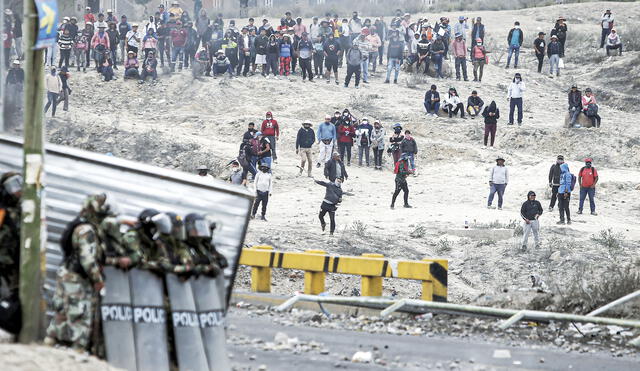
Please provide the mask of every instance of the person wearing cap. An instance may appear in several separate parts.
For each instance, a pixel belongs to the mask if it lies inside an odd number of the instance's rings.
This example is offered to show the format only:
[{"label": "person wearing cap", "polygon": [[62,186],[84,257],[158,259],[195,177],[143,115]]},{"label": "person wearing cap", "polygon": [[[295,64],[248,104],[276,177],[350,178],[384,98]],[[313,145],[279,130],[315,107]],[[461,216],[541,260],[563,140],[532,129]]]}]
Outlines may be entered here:
[{"label": "person wearing cap", "polygon": [[119,35],[119,41],[120,59],[123,64],[126,59],[126,49],[127,41],[126,43],[128,33],[132,28],[127,19],[126,15],[122,15],[120,22],[117,27]]},{"label": "person wearing cap", "polygon": [[110,41],[108,36],[105,31],[106,25],[98,27],[98,32],[95,33],[91,42],[91,48],[94,54],[94,61],[96,65],[96,69],[99,71],[104,61],[104,55],[106,51],[107,55],[109,53]]},{"label": "person wearing cap", "polygon": [[[74,16],[75,17],[70,17],[70,21],[66,24],[64,25],[64,29],[66,29],[69,31],[69,35],[74,41],[78,33],[79,29],[77,22],[77,18]],[[18,37],[16,35],[16,43]]]},{"label": "person wearing cap", "polygon": [[565,22],[565,17],[559,16],[553,28],[550,33],[550,37],[557,36],[558,40],[560,44],[560,58],[564,58],[565,50],[565,44],[567,36],[567,30],[568,32],[567,26]]},{"label": "person wearing cap", "polygon": [[508,69],[510,66],[512,56],[515,52],[514,68],[518,68],[519,55],[520,49],[524,39],[523,32],[520,28],[520,22],[516,21],[513,28],[509,32],[507,37],[507,41],[509,46],[509,50],[506,67]]},{"label": "person wearing cap", "polygon": [[270,147],[270,158],[272,155],[274,162],[277,161],[276,144],[279,139],[280,132],[278,122],[273,117],[272,112],[266,112],[265,118],[262,122],[261,127],[261,132],[265,138],[269,139]]},{"label": "person wearing cap", "polygon": [[614,26],[614,17],[611,10],[607,9],[601,18],[600,22],[602,31],[601,32],[601,41],[600,48],[604,48],[606,40]]},{"label": "person wearing cap", "polygon": [[373,127],[369,122],[367,118],[362,118],[361,123],[357,126],[355,134],[355,142],[358,147],[358,162],[359,166],[363,166],[363,156],[366,160],[366,166],[369,167],[370,165],[370,158],[371,136],[372,131]]},{"label": "person wearing cap", "polygon": [[574,179],[574,175],[571,174],[567,163],[562,163],[560,166],[560,172],[561,170],[558,192],[558,204],[559,210],[560,220],[557,224],[561,225],[565,223],[565,216],[566,218],[566,224],[571,224],[570,210],[569,203],[570,205],[571,192],[573,191]]},{"label": "person wearing cap", "polygon": [[593,127],[599,128],[601,123],[601,118],[598,113],[598,107],[595,96],[592,91],[590,87],[585,90],[585,94],[582,98],[582,106],[583,112],[591,121]]},{"label": "person wearing cap", "polygon": [[468,18],[464,16],[459,16],[458,19],[458,23],[454,24],[453,29],[454,36],[455,35],[461,35],[462,39],[466,41],[466,33],[469,28],[468,24],[467,22]]},{"label": "person wearing cap", "polygon": [[410,167],[409,168],[412,174],[415,176],[417,175],[415,163],[415,158],[418,152],[417,143],[413,137],[410,130],[405,130],[403,139],[400,143],[400,151],[402,155],[406,155],[409,162]]},{"label": "person wearing cap", "polygon": [[550,67],[549,70],[550,76],[553,76],[555,70],[556,76],[560,77],[560,56],[562,48],[557,36],[553,35],[549,44],[547,48],[547,53],[549,60]]},{"label": "person wearing cap", "polygon": [[216,178],[211,174],[209,174],[209,170],[208,166],[204,165],[199,165],[196,170],[199,176],[207,179],[208,180],[212,180]]},{"label": "person wearing cap", "polygon": [[7,75],[5,81],[7,91],[13,92],[10,94],[6,94],[5,96],[7,100],[7,111],[12,107],[18,109],[22,106],[24,82],[24,71],[21,66],[21,62],[17,59],[12,62],[11,68],[8,69]]},{"label": "person wearing cap", "polygon": [[178,1],[175,0],[171,2],[171,6],[168,10],[169,16],[169,20],[174,22],[180,20],[184,11],[179,5]]},{"label": "person wearing cap", "polygon": [[308,34],[305,32],[303,32],[301,38],[299,39],[295,48],[297,51],[299,59],[299,63],[302,71],[302,81],[304,82],[308,74],[309,81],[313,82],[312,58],[314,49],[312,41],[308,39]]},{"label": "person wearing cap", "polygon": [[139,64],[136,53],[130,49],[128,52],[127,58],[124,64],[125,71],[124,76],[125,79],[139,79],[140,77],[138,69],[139,69]]},{"label": "person wearing cap", "polygon": [[324,63],[325,63],[326,72],[325,76],[327,83],[330,83],[331,75],[332,70],[335,78],[335,84],[339,86],[338,68],[339,62],[343,51],[342,47],[340,43],[333,33],[330,33],[327,38],[323,45],[323,51],[325,59]]},{"label": "person wearing cap", "polygon": [[584,202],[588,194],[589,199],[591,215],[597,215],[595,202],[596,186],[598,182],[599,178],[597,170],[592,165],[593,160],[590,158],[585,158],[585,166],[581,168],[578,174],[578,182],[580,186],[580,193],[578,214],[582,214]]},{"label": "person wearing cap", "polygon": [[490,145],[493,149],[497,128],[497,121],[500,117],[500,113],[495,101],[491,101],[491,103],[483,110],[482,115],[484,118],[484,125],[485,123],[484,132],[484,145],[483,149],[487,147],[489,136],[490,138]]},{"label": "person wearing cap", "polygon": [[348,175],[342,158],[338,152],[334,152],[331,157],[331,159],[324,164],[323,174],[329,181],[334,182],[338,179],[342,182],[346,181],[348,179]]},{"label": "person wearing cap", "polygon": [[610,51],[613,50],[619,50],[619,56],[623,55],[622,54],[622,43],[619,35],[616,29],[611,29],[611,30],[606,40],[606,50],[607,56],[610,56]]},{"label": "person wearing cap", "polygon": [[158,41],[157,46],[157,53],[155,57],[160,59],[160,66],[164,67],[165,56],[168,64],[170,64],[171,60],[171,35],[170,37],[171,28],[165,23],[160,22],[158,25],[157,31],[156,33]]},{"label": "person wearing cap", "polygon": [[481,112],[484,105],[483,101],[478,95],[477,91],[473,90],[471,94],[467,100],[467,106],[466,110],[470,117],[473,119],[478,116]]},{"label": "person wearing cap", "polygon": [[107,11],[106,22],[109,23],[114,22],[112,23],[117,23],[117,17],[113,15],[113,10],[111,9],[107,9]]},{"label": "person wearing cap", "polygon": [[529,235],[533,232],[535,246],[536,248],[540,246],[539,229],[539,218],[543,213],[543,209],[539,201],[536,200],[536,195],[534,191],[529,191],[527,195],[527,200],[522,204],[520,212],[524,222],[523,230],[522,251],[527,249]]},{"label": "person wearing cap", "polygon": [[514,119],[515,109],[517,108],[518,112],[517,121],[519,126],[522,125],[523,115],[523,95],[526,90],[526,86],[524,82],[520,73],[516,73],[508,89],[508,95],[507,99],[510,103],[509,121],[508,125],[514,125]]},{"label": "person wearing cap", "polygon": [[545,32],[539,32],[537,38],[533,41],[535,55],[538,61],[538,73],[542,72],[543,61],[546,53],[546,49]]},{"label": "person wearing cap", "polygon": [[429,68],[430,60],[429,56],[430,52],[431,44],[426,33],[420,34],[420,39],[417,44],[417,58],[416,73],[418,73],[422,64],[424,64],[423,74],[427,75]]},{"label": "person wearing cap", "polygon": [[188,33],[187,30],[182,27],[182,23],[179,19],[176,23],[176,28],[170,31],[172,45],[171,64],[171,72],[175,72],[176,63],[179,61],[178,66],[178,70],[182,70],[183,65],[185,58],[185,46],[187,42]]},{"label": "person wearing cap", "polygon": [[451,49],[453,53],[455,60],[456,80],[461,80],[460,72],[460,68],[462,70],[464,81],[468,81],[467,69],[466,62],[466,53],[467,51],[465,41],[462,34],[458,33],[455,36],[455,40],[451,44]]},{"label": "person wearing cap", "polygon": [[229,73],[229,77],[233,77],[233,70],[230,62],[228,58],[222,49],[221,49],[216,52],[215,57],[213,60],[212,67],[213,76],[216,77],[225,73]]},{"label": "person wearing cap", "polygon": [[271,36],[274,32],[274,30],[268,19],[264,18],[262,21],[262,24],[258,29],[257,33],[260,34],[264,31],[267,38]]},{"label": "person wearing cap", "polygon": [[[484,43],[485,33],[485,26],[482,22],[482,18],[481,17],[477,17],[473,22],[473,24],[471,34],[471,38],[472,42],[471,47],[473,48],[476,44],[479,38],[483,44]],[[471,56],[473,57],[473,53]]]},{"label": "person wearing cap", "polygon": [[382,162],[385,146],[385,130],[379,120],[375,120],[371,133],[370,137],[371,143],[371,147],[373,151],[374,157],[374,165],[376,170],[382,170]]},{"label": "person wearing cap", "polygon": [[474,41],[474,45],[471,50],[471,58],[473,65],[473,73],[474,77],[473,81],[481,82],[482,81],[484,65],[487,64],[488,59],[487,54],[488,52],[483,44],[483,40],[479,38]]},{"label": "person wearing cap", "polygon": [[434,117],[438,118],[438,113],[440,109],[440,95],[437,89],[436,85],[431,85],[430,89],[425,93],[424,102],[424,106],[426,110],[428,116]]},{"label": "person wearing cap", "polygon": [[236,74],[238,77],[241,73],[245,78],[249,72],[251,59],[250,56],[250,51],[254,46],[254,39],[250,36],[248,28],[246,26],[241,29],[241,33],[238,39],[239,61],[237,68]]},{"label": "person wearing cap", "polygon": [[392,196],[392,201],[390,207],[392,209],[394,209],[396,199],[401,190],[403,192],[404,208],[413,208],[408,202],[409,192],[407,178],[413,172],[410,168],[409,161],[409,154],[403,152],[394,166],[395,180],[395,188],[394,192]]},{"label": "person wearing cap", "polygon": [[549,208],[550,213],[554,209],[558,196],[558,189],[560,185],[560,179],[561,171],[560,166],[564,163],[564,159],[563,155],[558,155],[556,161],[550,168],[548,176],[548,184],[551,189],[552,193]]},{"label": "person wearing cap", "polygon": [[279,71],[279,59],[280,43],[275,34],[271,34],[268,39],[266,46],[266,61],[265,65],[264,76],[268,78],[270,72],[272,73],[274,78],[277,78]]},{"label": "person wearing cap", "polygon": [[91,7],[87,6],[85,9],[85,12],[83,18],[85,23],[92,23],[92,24],[96,22],[96,18],[92,11]]},{"label": "person wearing cap", "polygon": [[142,65],[142,69],[140,75],[140,83],[144,83],[148,77],[152,77],[152,82],[155,83],[157,79],[157,66],[158,62],[155,56],[155,51],[151,50],[146,55]]},{"label": "person wearing cap", "polygon": [[581,126],[575,123],[579,115],[582,111],[582,94],[575,83],[572,84],[570,92],[568,94],[568,108],[570,116],[570,122],[569,126],[578,128]]},{"label": "person wearing cap", "polygon": [[165,8],[164,4],[160,3],[158,7],[158,11],[159,15],[158,16],[159,24],[165,24],[165,25],[169,23],[170,17],[169,13]]},{"label": "person wearing cap", "polygon": [[494,197],[497,192],[498,195],[498,210],[502,210],[503,202],[503,196],[507,185],[509,181],[509,173],[508,169],[505,165],[505,159],[499,156],[496,160],[496,166],[492,167],[489,173],[489,178],[490,192],[487,203],[487,208],[491,209],[495,208],[492,205]]},{"label": "person wearing cap", "polygon": [[353,44],[361,51],[363,59],[361,62],[361,74],[363,83],[368,83],[368,76],[369,52],[371,49],[371,44],[368,42],[367,37],[370,33],[369,28],[362,28],[361,32],[358,37],[354,39]]},{"label": "person wearing cap", "polygon": [[322,165],[329,161],[335,145],[337,141],[337,135],[336,126],[332,122],[332,118],[330,115],[326,115],[323,123],[319,124],[317,131],[316,136],[318,142],[319,150],[318,159],[316,165],[318,168]]},{"label": "person wearing cap", "polygon": [[139,27],[137,23],[133,23],[131,31],[127,32],[126,38],[127,48],[127,56],[129,56],[128,52],[133,51],[137,55],[140,45],[141,40],[143,36],[139,31],[138,28]]},{"label": "person wearing cap", "polygon": [[312,166],[312,147],[315,142],[315,133],[312,128],[312,124],[309,120],[302,122],[302,126],[299,130],[297,134],[295,147],[296,149],[296,154],[300,155],[301,159],[301,164],[299,167],[300,170],[299,175],[302,175],[306,163],[308,167],[307,169],[308,175],[311,178]]},{"label": "person wearing cap", "polygon": [[361,32],[363,27],[361,18],[359,18],[357,10],[352,13],[352,18],[350,19],[348,23],[350,40],[352,42],[359,36]]},{"label": "person wearing cap", "polygon": [[71,38],[69,30],[65,28],[62,33],[58,38],[58,46],[60,50],[60,57],[58,67],[62,67],[63,63],[67,69],[69,66],[69,61],[71,54],[73,43],[73,39]]}]

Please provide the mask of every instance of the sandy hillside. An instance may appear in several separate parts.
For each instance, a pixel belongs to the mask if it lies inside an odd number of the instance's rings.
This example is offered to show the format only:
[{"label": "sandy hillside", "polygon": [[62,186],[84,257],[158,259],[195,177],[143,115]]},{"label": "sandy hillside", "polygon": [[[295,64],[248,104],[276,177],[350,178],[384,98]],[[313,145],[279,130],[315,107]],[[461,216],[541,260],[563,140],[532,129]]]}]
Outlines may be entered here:
[{"label": "sandy hillside", "polygon": [[[71,110],[48,122],[48,140],[192,172],[198,163],[216,164],[234,158],[248,121],[260,122],[266,111],[272,111],[283,131],[278,147],[279,161],[275,169],[276,181],[267,216],[269,222],[251,222],[246,244],[269,243],[282,250],[322,249],[338,254],[382,253],[396,259],[420,259],[424,257],[443,256],[450,259],[450,300],[458,302],[530,286],[529,275],[537,274],[563,288],[586,262],[605,259],[602,246],[590,241],[590,236],[608,228],[625,236],[623,246],[614,256],[627,257],[640,238],[638,191],[640,187],[640,129],[628,108],[631,91],[608,87],[607,72],[611,67],[628,72],[635,68],[639,52],[630,52],[621,58],[601,58],[603,63],[584,65],[581,54],[602,53],[592,47],[575,49],[567,42],[567,68],[559,80],[537,75],[530,49],[523,49],[520,71],[528,88],[525,98],[525,118],[523,127],[506,127],[508,108],[505,90],[515,71],[501,66],[487,66],[482,84],[427,78],[411,89],[403,72],[399,85],[385,85],[379,72],[358,90],[322,82],[301,84],[299,75],[279,80],[261,78],[213,79],[192,82],[190,71],[163,77],[156,86],[140,85],[133,81],[99,82],[95,72],[73,73]],[[325,114],[348,108],[358,117],[379,118],[388,130],[395,121],[412,130],[419,146],[418,167],[420,176],[409,179],[411,209],[388,209],[394,184],[390,158],[385,156],[386,172],[357,167],[355,160],[347,170],[350,176],[344,187],[355,196],[345,198],[337,213],[338,231],[334,238],[321,234],[317,214],[325,191],[308,177],[297,177],[299,160],[294,151],[296,133],[303,120],[310,119],[316,128]],[[516,251],[517,238],[502,239],[481,233],[461,237],[453,230],[462,228],[466,219],[476,229],[511,228],[520,223],[519,210],[528,190],[535,190],[547,211],[547,171],[557,155],[562,153],[576,174],[584,157],[591,156],[602,177],[597,196],[598,216],[574,215],[572,226],[556,226],[558,211],[542,215],[543,249],[523,253]],[[487,26],[488,37],[500,41],[501,48],[514,19],[522,22],[527,48],[539,30],[549,31],[555,16],[562,13],[569,21],[569,34],[575,30],[599,36],[597,19],[605,6],[614,10],[623,39],[625,29],[638,26],[640,3],[591,3],[503,12],[479,12]],[[481,149],[482,121],[426,118],[422,104],[424,92],[434,82],[442,92],[453,85],[465,100],[474,88],[487,103],[495,99],[501,111],[495,150]],[[582,89],[592,85],[597,96],[606,95],[609,103],[600,105],[602,129],[563,130],[567,90],[574,80]],[[498,154],[505,157],[511,173],[504,210],[486,210],[488,172]],[[300,274],[279,271],[273,290],[288,294],[303,287]],[[349,293],[359,285],[357,279],[335,276],[329,278],[328,291]],[[419,297],[419,285],[390,280],[384,287],[409,297]],[[237,283],[240,289],[248,288],[248,272],[244,269]],[[577,197],[573,197],[571,211],[577,211]],[[314,175],[320,179],[323,173],[314,168]]]}]

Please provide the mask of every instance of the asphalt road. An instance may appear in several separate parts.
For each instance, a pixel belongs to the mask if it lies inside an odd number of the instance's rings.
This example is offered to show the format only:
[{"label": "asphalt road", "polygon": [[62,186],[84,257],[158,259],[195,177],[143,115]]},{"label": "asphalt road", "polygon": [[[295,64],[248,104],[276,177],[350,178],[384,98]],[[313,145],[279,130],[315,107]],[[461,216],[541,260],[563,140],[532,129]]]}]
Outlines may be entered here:
[{"label": "asphalt road", "polygon": [[[267,317],[249,317],[231,310],[229,319],[232,326],[229,331],[230,336],[245,336],[251,339],[259,338],[266,342],[273,342],[276,332],[282,332],[303,342],[313,341],[323,343],[323,347],[329,350],[329,354],[320,354],[319,350],[295,354],[291,351],[275,350],[265,351],[251,344],[243,345],[229,344],[229,350],[233,355],[232,363],[240,370],[257,370],[260,365],[266,365],[268,370],[311,370],[315,371],[343,369],[354,370],[387,370],[391,369],[414,370],[436,369],[453,370],[610,370],[620,371],[629,370],[636,371],[640,369],[640,362],[636,357],[622,358],[615,358],[605,353],[569,353],[555,349],[533,345],[529,347],[517,347],[489,343],[481,339],[448,337],[404,336],[347,331],[298,326],[294,327],[275,324]],[[344,355],[350,357],[357,351],[371,351],[377,347],[379,355],[388,365],[361,364],[343,360]]]}]

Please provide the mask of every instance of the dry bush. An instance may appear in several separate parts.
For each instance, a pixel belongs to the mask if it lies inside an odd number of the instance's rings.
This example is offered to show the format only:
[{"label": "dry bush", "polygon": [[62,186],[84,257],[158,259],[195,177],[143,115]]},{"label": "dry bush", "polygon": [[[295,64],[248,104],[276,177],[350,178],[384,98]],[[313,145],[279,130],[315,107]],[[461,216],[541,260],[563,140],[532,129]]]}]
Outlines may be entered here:
[{"label": "dry bush", "polygon": [[417,225],[409,234],[410,237],[415,238],[421,238],[425,236],[427,232],[427,228],[425,226],[421,225]]},{"label": "dry bush", "polygon": [[453,245],[452,247],[452,242],[450,241],[445,237],[444,237],[438,241],[435,248],[437,256],[438,255],[445,255],[451,252]]},{"label": "dry bush", "polygon": [[406,84],[408,88],[415,89],[420,89],[419,85],[423,85],[428,83],[430,78],[431,77],[422,73],[414,72],[416,73],[407,74],[406,77]]},{"label": "dry bush", "polygon": [[485,45],[488,52],[491,52],[487,55],[489,55],[491,62],[495,65],[501,65],[503,60],[507,55],[507,48],[499,43],[493,38],[487,38]]},{"label": "dry bush", "polygon": [[368,235],[367,231],[368,227],[366,224],[359,220],[355,220],[352,224],[351,228],[355,235],[362,238],[368,236]]}]

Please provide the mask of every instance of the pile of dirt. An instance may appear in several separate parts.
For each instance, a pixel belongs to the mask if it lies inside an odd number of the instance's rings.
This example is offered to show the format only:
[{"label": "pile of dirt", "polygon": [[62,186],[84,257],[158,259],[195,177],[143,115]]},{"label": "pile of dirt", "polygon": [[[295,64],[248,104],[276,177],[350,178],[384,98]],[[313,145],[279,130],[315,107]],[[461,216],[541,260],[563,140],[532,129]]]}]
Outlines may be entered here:
[{"label": "pile of dirt", "polygon": [[69,349],[59,349],[46,346],[34,345],[8,344],[0,344],[0,362],[4,371],[39,371],[43,370],[58,371],[118,371],[119,369],[109,366],[106,362],[98,359],[92,356],[85,355]]}]

